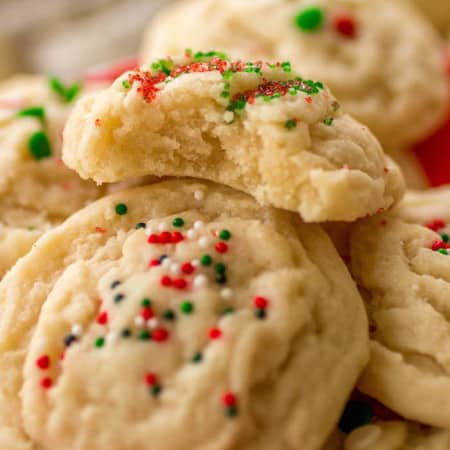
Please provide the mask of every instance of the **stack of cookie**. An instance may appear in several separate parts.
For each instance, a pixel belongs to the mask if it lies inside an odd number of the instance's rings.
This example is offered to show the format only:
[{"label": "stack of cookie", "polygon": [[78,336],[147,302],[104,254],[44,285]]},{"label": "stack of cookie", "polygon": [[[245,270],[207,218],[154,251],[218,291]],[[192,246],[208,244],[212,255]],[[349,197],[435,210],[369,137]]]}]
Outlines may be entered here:
[{"label": "stack of cookie", "polygon": [[[450,403],[446,397],[450,382],[449,233],[450,206],[445,191],[431,210],[424,194],[410,194],[402,201],[405,189],[402,172],[380,146],[396,154],[437,126],[447,107],[447,85],[439,54],[439,41],[430,26],[406,2],[372,1],[257,1],[247,4],[231,0],[216,11],[217,2],[192,0],[156,19],[149,42],[161,56],[119,76],[109,87],[97,86],[84,92],[56,80],[42,88],[42,80],[28,80],[11,99],[24,98],[27,87],[36,82],[43,92],[5,114],[4,141],[14,157],[21,153],[50,176],[46,190],[28,174],[31,188],[16,188],[20,178],[14,171],[10,185],[16,196],[5,195],[17,217],[35,221],[41,237],[0,281],[0,450],[450,450]],[[82,210],[57,193],[61,187],[53,174],[60,157],[73,172],[63,168],[88,194],[75,199],[83,204],[104,195]],[[61,151],[52,135],[53,108],[68,116]],[[325,56],[338,51],[336,66],[323,64]],[[25,196],[37,202],[49,198],[40,209],[20,200]],[[106,197],[107,183],[121,183]],[[10,167],[25,168],[25,161],[9,162]],[[142,177],[148,177],[137,187],[126,187]],[[9,228],[25,226],[11,219]],[[415,69],[404,73],[411,60]],[[313,75],[322,67],[323,77]],[[49,204],[59,206],[55,215]]]}]

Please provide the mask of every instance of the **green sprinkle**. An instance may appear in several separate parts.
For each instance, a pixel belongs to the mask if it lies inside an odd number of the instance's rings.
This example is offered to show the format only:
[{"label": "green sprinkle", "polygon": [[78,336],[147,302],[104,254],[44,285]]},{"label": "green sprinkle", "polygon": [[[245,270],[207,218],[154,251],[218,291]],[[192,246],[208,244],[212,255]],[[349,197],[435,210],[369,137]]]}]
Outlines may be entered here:
[{"label": "green sprinkle", "polygon": [[257,308],[255,312],[256,317],[260,319],[265,319],[266,317],[266,313],[265,309],[261,308]]},{"label": "green sprinkle", "polygon": [[61,80],[56,77],[49,77],[49,83],[50,89],[55,93],[60,96],[62,100],[68,103],[72,102],[76,98],[79,93],[81,89],[81,83],[75,83],[68,87],[65,86]]},{"label": "green sprinkle", "polygon": [[40,106],[35,106],[37,107],[32,107],[26,108],[18,112],[17,115],[20,117],[34,117],[38,118],[42,120],[45,118],[45,112],[44,108]]},{"label": "green sprinkle", "polygon": [[49,85],[50,87],[55,93],[64,98],[65,94],[65,87],[61,80],[55,77],[50,77],[49,80]]},{"label": "green sprinkle", "polygon": [[143,330],[139,332],[139,336],[138,336],[140,340],[146,341],[151,339],[151,336],[149,332],[145,330]]},{"label": "green sprinkle", "polygon": [[155,62],[151,64],[151,68],[154,70],[159,70],[161,66],[160,65],[158,62]]},{"label": "green sprinkle", "polygon": [[129,89],[131,86],[130,82],[128,81],[130,80],[123,80],[122,85],[125,89]]},{"label": "green sprinkle", "polygon": [[203,354],[200,352],[198,352],[192,357],[191,362],[196,364],[202,362],[203,360]]},{"label": "green sprinkle", "polygon": [[227,60],[229,59],[227,55],[225,53],[217,51],[213,51],[203,52],[200,51],[194,54],[194,60],[199,61],[206,59],[210,59],[214,57],[217,57],[223,60]]},{"label": "green sprinkle", "polygon": [[445,249],[438,249],[437,252],[444,255],[448,255],[448,251]]},{"label": "green sprinkle", "polygon": [[186,50],[185,48],[185,55],[188,57],[192,57],[193,52],[191,48],[187,48]]},{"label": "green sprinkle", "polygon": [[120,203],[115,206],[115,210],[118,215],[125,215],[128,211],[128,210],[127,206],[123,203]]},{"label": "green sprinkle", "polygon": [[96,339],[95,343],[95,347],[100,348],[104,346],[105,342],[105,338],[104,337],[100,337]]},{"label": "green sprinkle", "polygon": [[137,223],[135,227],[135,229],[144,229],[146,228],[146,224],[142,222],[138,223]]},{"label": "green sprinkle", "polygon": [[226,272],[226,267],[223,263],[219,263],[215,265],[215,269],[216,273],[223,274]]},{"label": "green sprinkle", "polygon": [[216,282],[220,284],[223,284],[227,282],[227,278],[225,274],[223,273],[218,273],[220,274],[216,274]]},{"label": "green sprinkle", "polygon": [[131,334],[132,334],[130,329],[126,328],[122,330],[121,335],[123,338],[127,338],[131,336]]},{"label": "green sprinkle", "polygon": [[173,226],[178,228],[183,227],[185,222],[184,221],[182,218],[178,217],[174,219],[172,223]]},{"label": "green sprinkle", "polygon": [[226,415],[229,417],[236,417],[238,415],[238,411],[236,407],[235,406],[231,406],[231,407],[226,408]]},{"label": "green sprinkle", "polygon": [[227,315],[232,314],[234,313],[234,309],[231,307],[225,307],[223,311],[223,315]]},{"label": "green sprinkle", "polygon": [[328,126],[331,126],[334,120],[332,117],[330,117],[325,119],[324,119],[323,123]]},{"label": "green sprinkle", "polygon": [[194,309],[194,305],[189,301],[184,301],[180,306],[180,312],[187,315],[192,313]]},{"label": "green sprinkle", "polygon": [[150,299],[146,298],[144,298],[143,300],[142,298],[141,305],[144,307],[150,307],[151,305],[152,304]]},{"label": "green sprinkle", "polygon": [[297,121],[294,119],[290,119],[285,122],[285,128],[289,130],[295,129],[297,125]]},{"label": "green sprinkle", "polygon": [[74,83],[74,84],[67,88],[65,92],[64,99],[67,103],[70,103],[75,100],[75,99],[78,95],[81,89],[81,84],[77,83]]},{"label": "green sprinkle", "polygon": [[308,7],[299,12],[295,19],[295,23],[297,27],[301,30],[305,32],[313,31],[319,29],[322,25],[324,21],[324,13],[320,8],[316,7]]},{"label": "green sprinkle", "polygon": [[201,257],[200,261],[203,266],[210,266],[212,263],[212,257],[210,255],[206,254]]},{"label": "green sprinkle", "polygon": [[162,387],[158,385],[155,385],[151,387],[151,392],[154,397],[158,397],[160,394],[162,390]]},{"label": "green sprinkle", "polygon": [[120,294],[116,294],[114,298],[114,302],[116,303],[120,303],[125,297],[123,294],[119,293]]},{"label": "green sprinkle", "polygon": [[339,110],[340,109],[340,105],[337,101],[333,101],[332,106],[331,104],[333,111],[334,112],[335,112]]},{"label": "green sprinkle", "polygon": [[220,231],[219,235],[220,239],[227,241],[231,238],[231,232],[229,231],[230,230],[224,229]]},{"label": "green sprinkle", "polygon": [[292,71],[291,64],[290,62],[282,62],[281,65],[281,67],[283,71],[288,73]]},{"label": "green sprinkle", "polygon": [[163,315],[163,319],[167,321],[174,321],[176,318],[175,312],[173,310],[169,309],[165,311],[164,311]]},{"label": "green sprinkle", "polygon": [[50,143],[46,134],[44,131],[37,131],[31,135],[30,139],[28,144],[31,155],[37,160],[44,159],[50,157],[52,154]]},{"label": "green sprinkle", "polygon": [[222,91],[220,95],[223,98],[228,98],[230,97],[230,93],[227,91]]},{"label": "green sprinkle", "polygon": [[442,236],[441,237],[443,241],[447,243],[449,242],[449,238],[448,234],[444,233],[440,235]]},{"label": "green sprinkle", "polygon": [[29,226],[25,228],[29,231],[33,231],[36,230],[36,227],[34,226]]}]

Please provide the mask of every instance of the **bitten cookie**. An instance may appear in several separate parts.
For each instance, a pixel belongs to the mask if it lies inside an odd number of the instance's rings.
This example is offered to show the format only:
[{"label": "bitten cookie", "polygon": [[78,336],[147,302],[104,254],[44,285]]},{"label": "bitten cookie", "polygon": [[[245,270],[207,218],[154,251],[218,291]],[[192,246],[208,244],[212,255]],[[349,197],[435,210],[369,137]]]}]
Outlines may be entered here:
[{"label": "bitten cookie", "polygon": [[76,173],[66,168],[61,161],[62,130],[73,101],[78,94],[79,86],[66,87],[57,79],[50,81],[42,77],[32,76],[18,76],[0,83],[0,251],[2,255],[0,259],[0,276],[14,264],[17,259],[28,251],[33,243],[44,231],[61,222],[70,215],[101,195],[104,189],[96,187],[94,183],[81,180]]},{"label": "bitten cookie", "polygon": [[371,326],[371,359],[359,382],[359,389],[375,398],[403,417],[439,427],[450,427],[450,330],[449,326],[450,308],[448,300],[450,293],[450,261],[447,250],[448,244],[437,234],[423,226],[410,224],[390,216],[381,216],[356,224],[351,235],[351,271],[361,289],[366,304]]},{"label": "bitten cookie", "polygon": [[444,120],[448,105],[448,89],[442,55],[442,44],[438,35],[421,15],[409,4],[401,0],[257,0],[253,1],[231,0],[224,2],[213,0],[188,0],[169,7],[153,20],[144,41],[141,60],[145,63],[156,57],[179,54],[187,47],[209,50],[213,48],[227,52],[234,57],[246,59],[287,60],[304,76],[319,79],[328,85],[347,111],[371,129],[381,141],[386,151],[395,150],[421,140],[435,129]]},{"label": "bitten cookie", "polygon": [[306,225],[293,213],[259,207],[252,198],[222,186],[187,180],[173,180],[122,192],[97,201],[42,237],[27,256],[21,259],[0,283],[0,371],[7,376],[0,377],[0,437],[28,449],[35,445],[46,450],[177,450],[184,448],[226,450],[298,449],[299,441],[308,450],[319,449],[330,433],[368,357],[367,320],[360,296],[346,269],[324,232],[317,225]]},{"label": "bitten cookie", "polygon": [[194,54],[188,52],[185,59],[175,61],[171,59],[155,61],[150,70],[131,71],[120,77],[109,89],[86,97],[78,102],[65,128],[63,156],[65,163],[85,178],[92,178],[98,182],[110,182],[141,175],[172,176],[191,176],[209,179],[252,194],[260,203],[298,212],[305,221],[352,220],[390,207],[403,194],[403,180],[399,170],[384,154],[378,142],[368,129],[343,112],[336,100],[321,82],[302,79],[287,63],[277,64],[229,61],[218,53]]}]

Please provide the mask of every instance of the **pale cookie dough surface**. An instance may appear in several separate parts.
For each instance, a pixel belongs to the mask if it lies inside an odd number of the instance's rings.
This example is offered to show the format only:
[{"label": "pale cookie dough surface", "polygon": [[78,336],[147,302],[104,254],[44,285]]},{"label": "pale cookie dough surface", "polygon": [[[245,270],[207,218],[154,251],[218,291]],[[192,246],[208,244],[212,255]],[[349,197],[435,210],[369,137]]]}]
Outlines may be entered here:
[{"label": "pale cookie dough surface", "polygon": [[446,249],[447,245],[438,234],[420,225],[410,224],[390,216],[380,216],[357,224],[352,231],[350,244],[352,273],[360,288],[365,300],[371,326],[371,359],[359,382],[359,389],[378,400],[403,417],[431,425],[450,428],[450,308],[448,300],[450,293],[450,258]]},{"label": "pale cookie dough surface", "polygon": [[410,422],[398,421],[375,421],[374,423],[358,428],[346,436],[342,433],[337,433],[322,450],[448,450],[450,447],[450,431],[442,429],[432,428]]},{"label": "pale cookie dough surface", "polygon": [[199,57],[191,55],[179,61],[165,60],[155,64],[152,71],[131,71],[119,77],[109,89],[86,97],[77,103],[64,131],[63,161],[85,178],[92,178],[98,182],[111,182],[142,175],[200,177],[224,184],[251,194],[262,204],[299,212],[305,221],[352,220],[391,206],[403,194],[403,180],[399,169],[383,152],[378,142],[368,129],[343,112],[335,99],[321,82],[301,79],[286,62],[283,67],[261,63],[231,62],[220,57]]},{"label": "pale cookie dough surface", "polygon": [[18,448],[48,450],[178,450],[182,448],[225,450],[297,450],[299,441],[308,450],[320,449],[337,422],[342,409],[368,357],[367,323],[362,301],[346,269],[324,232],[317,225],[305,225],[295,214],[258,206],[252,198],[225,187],[201,182],[182,180],[164,182],[111,195],[79,212],[40,239],[30,253],[7,274],[0,285],[0,371],[7,375],[0,378],[0,443],[15,441]]},{"label": "pale cookie dough surface", "polygon": [[440,31],[447,32],[450,28],[450,2],[447,0],[414,0],[414,1],[422,11]]},{"label": "pale cookie dough surface", "polygon": [[[70,215],[98,197],[104,191],[93,183],[84,181],[73,171],[66,168],[61,160],[62,130],[72,105],[62,100],[50,89],[46,78],[38,76],[18,76],[7,80],[0,84],[0,250],[0,276],[18,259],[30,249],[32,244],[44,231],[61,222]],[[50,144],[52,154],[45,158],[36,159],[30,151],[29,143],[32,135],[44,131]],[[44,119],[34,116],[20,116],[20,112],[32,107],[42,107],[44,111]]]},{"label": "pale cookie dough surface", "polygon": [[[206,51],[213,49],[222,50],[235,57],[246,59],[289,60],[303,76],[320,79],[327,84],[349,113],[366,125],[377,135],[386,150],[394,150],[420,140],[433,131],[444,118],[448,102],[448,89],[442,57],[442,43],[430,24],[410,5],[401,0],[256,0],[252,1],[232,0],[221,2],[214,0],[188,0],[169,7],[153,20],[144,41],[141,59],[144,64],[157,57],[179,54],[189,47]],[[309,7],[318,7],[323,15],[306,18],[302,21],[317,26],[305,31],[296,26],[296,18]]]}]

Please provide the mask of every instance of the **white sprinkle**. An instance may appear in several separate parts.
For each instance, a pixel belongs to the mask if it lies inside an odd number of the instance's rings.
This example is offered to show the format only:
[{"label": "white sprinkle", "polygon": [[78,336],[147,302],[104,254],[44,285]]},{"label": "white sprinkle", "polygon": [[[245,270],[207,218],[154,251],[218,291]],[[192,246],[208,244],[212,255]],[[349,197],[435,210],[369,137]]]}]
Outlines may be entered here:
[{"label": "white sprinkle", "polygon": [[41,338],[39,338],[36,344],[37,347],[39,351],[42,351],[46,349],[48,344],[48,339],[43,337]]},{"label": "white sprinkle", "polygon": [[152,232],[154,231],[152,227],[148,226],[147,226],[145,230],[145,234],[148,236],[154,233]]},{"label": "white sprinkle", "polygon": [[72,334],[77,337],[78,337],[82,334],[83,330],[82,326],[78,324],[74,324],[71,329],[71,334]]},{"label": "white sprinkle", "polygon": [[193,227],[195,230],[199,230],[203,228],[204,226],[204,222],[200,220],[196,221],[195,220]]},{"label": "white sprinkle", "polygon": [[210,245],[211,241],[208,236],[202,236],[198,241],[199,245],[204,248],[208,247]]},{"label": "white sprinkle", "polygon": [[158,319],[156,318],[150,318],[147,323],[147,327],[150,329],[155,329],[158,325]]},{"label": "white sprinkle", "polygon": [[226,111],[224,114],[224,119],[227,124],[232,123],[234,120],[234,112],[232,111]]},{"label": "white sprinkle", "polygon": [[141,327],[145,325],[145,321],[143,317],[139,316],[136,316],[134,320],[134,324],[138,327]]},{"label": "white sprinkle", "polygon": [[192,229],[190,229],[187,231],[187,235],[188,239],[192,240],[196,239],[197,235],[196,231]]},{"label": "white sprinkle", "polygon": [[199,267],[200,265],[200,261],[196,259],[195,259],[191,261],[192,266],[195,267]]},{"label": "white sprinkle", "polygon": [[106,339],[108,343],[112,343],[117,342],[118,338],[118,337],[117,333],[113,332],[111,332],[106,335]]},{"label": "white sprinkle", "polygon": [[233,292],[230,288],[225,288],[220,291],[220,297],[225,300],[229,300],[232,298]]},{"label": "white sprinkle", "polygon": [[163,222],[158,225],[158,230],[162,232],[165,231],[167,231],[169,229],[168,225],[164,222]]},{"label": "white sprinkle", "polygon": [[180,265],[177,263],[172,263],[170,267],[170,269],[171,273],[176,275],[180,274]]},{"label": "white sprinkle", "polygon": [[202,275],[197,275],[194,279],[193,284],[195,288],[200,288],[205,287],[208,283],[208,279],[205,275],[201,274]]},{"label": "white sprinkle", "polygon": [[167,258],[164,258],[161,264],[162,267],[166,269],[170,269],[169,268],[171,264],[172,263],[170,258],[169,257],[165,257]]},{"label": "white sprinkle", "polygon": [[199,201],[203,200],[205,196],[205,195],[204,191],[200,190],[196,190],[194,193],[194,198]]}]

